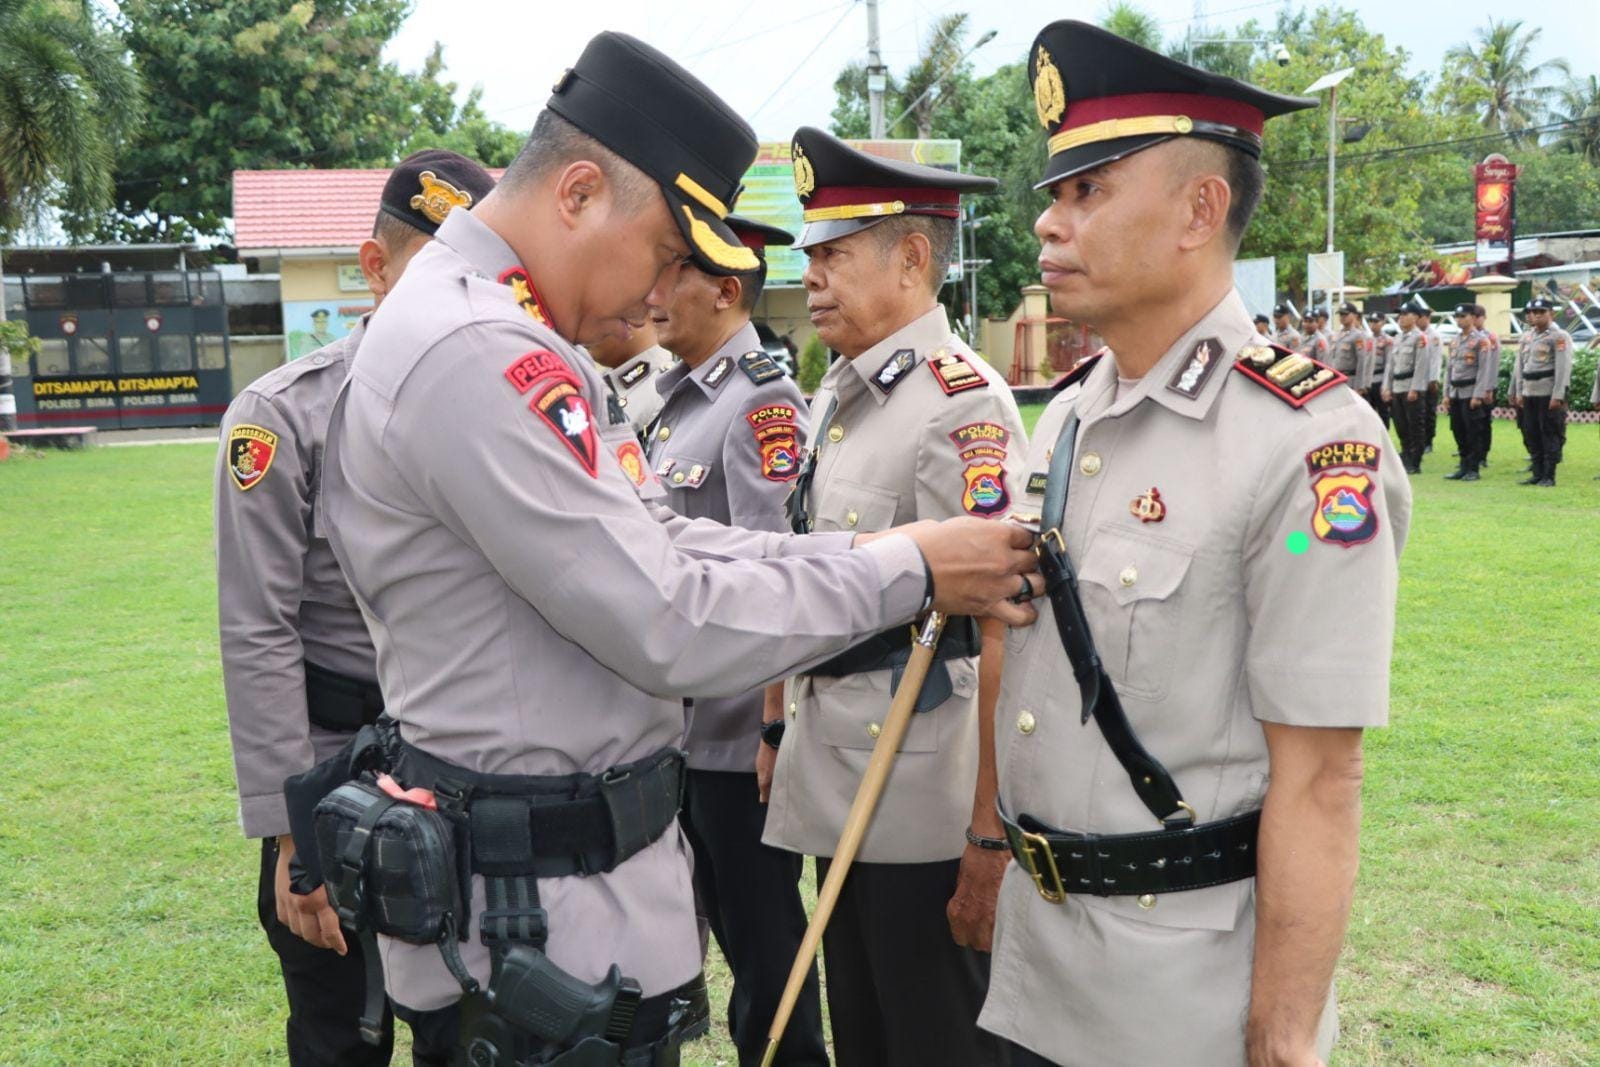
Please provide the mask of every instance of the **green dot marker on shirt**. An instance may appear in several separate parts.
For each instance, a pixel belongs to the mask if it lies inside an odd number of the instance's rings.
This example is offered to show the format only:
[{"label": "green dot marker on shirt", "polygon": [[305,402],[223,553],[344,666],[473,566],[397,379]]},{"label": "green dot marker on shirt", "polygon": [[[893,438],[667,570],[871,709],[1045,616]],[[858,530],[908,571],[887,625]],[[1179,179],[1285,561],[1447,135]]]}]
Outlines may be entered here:
[{"label": "green dot marker on shirt", "polygon": [[1304,554],[1309,548],[1309,537],[1304,531],[1293,531],[1286,537],[1286,546],[1289,552],[1294,555]]}]

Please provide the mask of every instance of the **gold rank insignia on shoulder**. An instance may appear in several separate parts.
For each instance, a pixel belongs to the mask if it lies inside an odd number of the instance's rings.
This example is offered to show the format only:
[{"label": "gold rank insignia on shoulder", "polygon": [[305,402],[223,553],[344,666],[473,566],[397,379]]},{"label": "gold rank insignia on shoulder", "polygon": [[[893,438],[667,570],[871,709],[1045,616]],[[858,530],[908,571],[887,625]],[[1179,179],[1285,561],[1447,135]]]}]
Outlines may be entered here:
[{"label": "gold rank insignia on shoulder", "polygon": [[1062,77],[1048,52],[1041,45],[1035,54],[1033,89],[1037,116],[1042,126],[1048,129],[1063,116],[1066,108],[1065,86]]},{"label": "gold rank insignia on shoulder", "polygon": [[1314,359],[1278,345],[1264,346],[1251,344],[1241,349],[1234,363],[1235,369],[1293,407],[1301,408],[1313,397],[1349,379],[1346,375]]},{"label": "gold rank insignia on shoulder", "polygon": [[799,200],[803,201],[807,199],[815,189],[815,178],[813,166],[801,147],[797,143],[793,149],[793,175],[796,195]]},{"label": "gold rank insignia on shoulder", "polygon": [[941,390],[948,396],[967,390],[986,386],[988,382],[971,364],[958,353],[939,349],[927,361]]},{"label": "gold rank insignia on shoulder", "polygon": [[421,192],[411,197],[410,205],[413,210],[419,210],[433,223],[442,224],[450,211],[458,207],[469,208],[473,201],[472,195],[437,177],[433,171],[422,171],[419,176]]}]

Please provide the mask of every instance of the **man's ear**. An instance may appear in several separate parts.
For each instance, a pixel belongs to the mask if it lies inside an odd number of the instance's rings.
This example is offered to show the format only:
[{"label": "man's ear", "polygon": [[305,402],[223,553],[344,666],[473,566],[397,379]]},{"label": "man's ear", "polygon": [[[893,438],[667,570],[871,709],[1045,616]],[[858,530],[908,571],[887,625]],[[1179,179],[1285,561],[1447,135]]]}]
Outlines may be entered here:
[{"label": "man's ear", "polygon": [[1189,182],[1185,188],[1189,209],[1189,220],[1179,244],[1180,249],[1187,251],[1200,249],[1213,240],[1226,236],[1227,218],[1231,201],[1231,189],[1222,175],[1201,173]]},{"label": "man's ear", "polygon": [[600,167],[591,161],[579,160],[568,165],[558,178],[555,187],[558,215],[568,228],[575,228],[582,213],[593,207],[597,196],[605,185],[605,176]]},{"label": "man's ear", "polygon": [[734,276],[723,276],[718,281],[718,294],[714,305],[716,310],[721,311],[732,308],[738,305],[742,297],[742,281]]},{"label": "man's ear", "polygon": [[383,274],[390,258],[384,244],[375,238],[368,238],[362,242],[358,250],[358,264],[368,287],[377,298],[386,295],[388,286]]},{"label": "man's ear", "polygon": [[926,235],[916,230],[906,234],[901,240],[896,253],[901,271],[901,284],[903,288],[924,286],[927,282],[927,272],[931,261],[932,253],[931,244]]}]

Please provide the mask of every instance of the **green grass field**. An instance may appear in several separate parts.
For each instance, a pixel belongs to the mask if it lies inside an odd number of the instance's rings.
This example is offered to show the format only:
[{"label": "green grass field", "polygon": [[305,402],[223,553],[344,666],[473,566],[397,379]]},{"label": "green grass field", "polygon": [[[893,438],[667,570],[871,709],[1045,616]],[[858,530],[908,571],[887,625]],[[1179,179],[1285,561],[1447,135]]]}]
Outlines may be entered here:
[{"label": "green grass field", "polygon": [[[197,445],[19,454],[0,466],[0,973],[0,1064],[251,1064],[281,1062],[282,988],[254,915],[256,848],[238,834],[216,648],[209,498],[213,449]],[[1600,1064],[1600,712],[1596,708],[1600,492],[1600,429],[1576,425],[1556,490],[1515,487],[1521,455],[1513,426],[1499,423],[1491,471],[1480,484],[1447,483],[1449,432],[1416,485],[1416,513],[1403,568],[1391,727],[1370,736],[1363,868],[1340,985],[1343,1035],[1336,1064]],[[688,1051],[688,1065],[733,1064],[727,1042],[708,1039]],[[1306,619],[1306,641],[1318,640],[1318,620]]]}]

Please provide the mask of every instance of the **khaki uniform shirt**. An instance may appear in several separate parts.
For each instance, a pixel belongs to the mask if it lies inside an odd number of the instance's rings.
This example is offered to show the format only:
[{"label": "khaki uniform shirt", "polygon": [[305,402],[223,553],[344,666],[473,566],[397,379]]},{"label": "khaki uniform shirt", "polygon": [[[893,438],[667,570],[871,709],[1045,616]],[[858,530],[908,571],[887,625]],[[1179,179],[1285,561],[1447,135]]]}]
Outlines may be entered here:
[{"label": "khaki uniform shirt", "polygon": [[1368,335],[1370,339],[1369,374],[1366,382],[1372,387],[1383,388],[1387,377],[1387,370],[1395,339],[1381,329],[1375,333],[1369,330]]},{"label": "khaki uniform shirt", "polygon": [[1422,330],[1427,343],[1430,365],[1433,370],[1433,376],[1429,379],[1429,383],[1442,383],[1447,371],[1447,361],[1445,354],[1443,342],[1437,330],[1430,324],[1426,329]]},{"label": "khaki uniform shirt", "polygon": [[[1255,344],[1243,300],[1232,292],[1132,387],[1119,388],[1114,360],[1106,358],[1051,402],[1036,427],[1028,464],[1030,487],[1045,470],[1070,412],[1081,418],[1061,533],[1078,573],[1089,627],[1136,736],[1168,769],[1202,824],[1261,807],[1271,774],[1261,722],[1321,727],[1368,727],[1386,723],[1398,558],[1411,514],[1409,483],[1374,411],[1348,389],[1328,388],[1297,409],[1232,366],[1241,349]],[[989,992],[979,1024],[1067,1067],[1131,1064],[1242,1065],[1254,932],[1254,879],[1140,899],[1069,894],[1061,905],[1044,901],[1029,876],[1012,862],[1002,882]],[[1011,815],[1029,814],[1059,829],[1110,834],[1160,830],[1093,720],[1081,722],[1079,693],[1049,605],[1041,601],[1038,623],[1009,633],[997,727],[1001,799]],[[1029,493],[1019,510],[1039,513],[1043,494]]]},{"label": "khaki uniform shirt", "polygon": [[[683,735],[683,696],[737,694],[819,661],[872,633],[915,617],[925,595],[926,569],[911,539],[894,536],[850,552],[835,538],[820,542],[660,518],[638,499],[636,480],[596,429],[606,390],[591,361],[532,315],[498,279],[518,265],[510,246],[471,214],[457,210],[412,262],[393,295],[374,316],[330,423],[324,493],[332,543],[373,634],[386,706],[406,740],[437,756],[480,772],[531,775],[595,774],[677,744]],[[650,996],[675,988],[701,969],[688,852],[681,833],[669,832],[608,874],[539,880],[553,962],[581,980],[597,981],[614,962]],[[435,947],[379,941],[390,996],[419,1011],[445,1006],[461,996]],[[461,947],[466,964],[481,983],[489,977],[489,954],[475,931]],[[473,877],[473,915],[484,913],[483,879]]]},{"label": "khaki uniform shirt", "polygon": [[[1520,339],[1512,392],[1514,396],[1549,396],[1563,400],[1570,385],[1572,364],[1572,345],[1570,335],[1565,331],[1553,325],[1541,331],[1526,330]],[[1530,371],[1535,377],[1529,379]]]},{"label": "khaki uniform shirt", "polygon": [[[971,514],[996,518],[1006,515],[1020,489],[1015,477],[1027,439],[1006,381],[951,333],[943,307],[936,307],[858,356],[833,362],[812,403],[818,415],[812,446],[820,451],[807,505],[816,530],[879,531],[901,523]],[[764,837],[767,844],[810,855],[831,856],[891,701],[891,670],[880,670],[835,678],[802,676],[789,680],[784,697],[789,720],[779,751]],[[977,658],[947,660],[954,692],[941,706],[914,716],[858,858],[883,863],[932,862],[960,857],[970,817],[977,770]],[[838,404],[824,429],[819,422],[837,397]]]},{"label": "khaki uniform shirt", "polygon": [[1481,397],[1493,393],[1497,388],[1499,369],[1498,349],[1487,331],[1475,329],[1463,332],[1455,339],[1448,365],[1447,396],[1453,398]]},{"label": "khaki uniform shirt", "polygon": [[1331,343],[1327,332],[1322,330],[1316,330],[1304,335],[1301,345],[1297,347],[1296,351],[1325,363],[1330,362],[1330,353]]},{"label": "khaki uniform shirt", "polygon": [[657,387],[660,376],[676,365],[676,358],[662,346],[654,345],[619,367],[609,369],[601,368],[601,375],[607,387],[639,434],[643,435],[661,408],[662,396]]},{"label": "khaki uniform shirt", "polygon": [[1359,392],[1367,388],[1370,378],[1368,368],[1372,343],[1371,334],[1361,327],[1343,329],[1333,340],[1327,361],[1334,369],[1349,376],[1348,385]]},{"label": "khaki uniform shirt", "polygon": [[1414,327],[1395,340],[1385,371],[1383,387],[1391,391],[1397,399],[1404,399],[1404,395],[1412,391],[1424,394],[1428,384],[1436,379],[1438,371],[1433,361],[1434,352],[1425,335],[1420,329]]},{"label": "khaki uniform shirt", "polygon": [[334,754],[349,737],[309,723],[305,690],[305,662],[369,682],[377,678],[372,639],[326,538],[320,490],[328,418],[364,329],[359,326],[346,337],[262,375],[233,400],[222,420],[214,505],[222,667],[243,831],[249,837],[277,836],[289,832],[282,787],[285,779]]},{"label": "khaki uniform shirt", "polygon": [[1300,332],[1290,325],[1283,328],[1274,330],[1271,335],[1272,341],[1281,346],[1295,351],[1299,351],[1303,342],[1303,338]]},{"label": "khaki uniform shirt", "polygon": [[[680,361],[656,379],[663,398],[656,429],[649,440],[649,464],[666,491],[666,504],[678,514],[757,530],[788,531],[783,503],[799,470],[800,455],[809,427],[809,415],[798,385],[762,354],[756,329],[748,322],[702,364],[692,370]],[[690,766],[698,770],[753,773],[763,709],[763,690],[757,689],[732,697],[693,700],[686,745]]]}]

